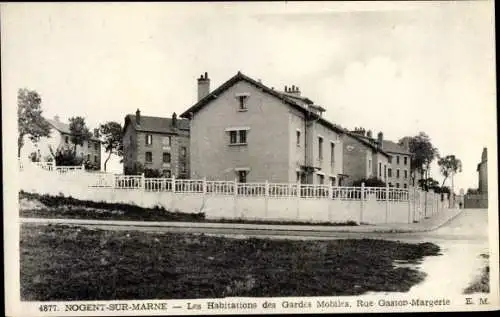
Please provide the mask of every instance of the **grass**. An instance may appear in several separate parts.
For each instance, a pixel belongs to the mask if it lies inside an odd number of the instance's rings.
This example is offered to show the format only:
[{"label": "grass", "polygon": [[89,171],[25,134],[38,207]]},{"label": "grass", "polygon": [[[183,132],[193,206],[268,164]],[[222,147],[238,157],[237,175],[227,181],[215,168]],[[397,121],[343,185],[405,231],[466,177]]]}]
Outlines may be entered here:
[{"label": "grass", "polygon": [[314,222],[259,220],[237,219],[207,219],[204,213],[185,213],[177,211],[169,211],[162,207],[158,206],[151,208],[145,208],[135,205],[119,203],[110,203],[76,199],[71,197],[44,195],[19,191],[19,198],[21,206],[20,211],[20,217],[31,218],[56,218],[79,219],[114,220],[143,221],[171,221],[200,222],[223,223],[260,224],[283,225],[311,225],[334,226],[354,226],[358,225],[355,221],[337,222]]},{"label": "grass", "polygon": [[[470,285],[464,290],[464,294],[481,293],[489,293],[490,291],[490,268],[488,264],[481,270],[481,273],[479,277]],[[481,257],[485,258],[486,260],[490,257],[486,254],[481,254]]]},{"label": "grass", "polygon": [[405,292],[424,279],[425,274],[409,267],[398,267],[396,262],[417,263],[425,256],[439,255],[439,246],[430,243],[410,244],[393,241],[367,239],[311,241],[256,239],[258,238],[234,239],[199,234],[173,233],[151,233],[135,231],[109,231],[57,225],[22,224],[20,241],[21,297],[23,301],[68,301],[75,300],[220,298],[228,296],[262,297],[285,296],[321,296],[356,295],[371,291],[386,292]]}]

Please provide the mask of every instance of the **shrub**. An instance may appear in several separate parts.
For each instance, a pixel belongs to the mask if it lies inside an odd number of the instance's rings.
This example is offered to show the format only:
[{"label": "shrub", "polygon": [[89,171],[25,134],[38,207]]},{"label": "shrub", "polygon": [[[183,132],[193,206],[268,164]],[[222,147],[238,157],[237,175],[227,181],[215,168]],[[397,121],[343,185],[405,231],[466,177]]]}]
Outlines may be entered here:
[{"label": "shrub", "polygon": [[66,148],[63,148],[56,151],[55,160],[57,166],[77,166],[82,164],[83,160],[82,158],[76,156],[76,154],[70,149]]},{"label": "shrub", "polygon": [[157,169],[153,169],[147,168],[145,169],[144,170],[144,177],[149,178],[157,178],[161,177],[162,173]]},{"label": "shrub", "polygon": [[359,187],[360,187],[363,182],[367,187],[386,187],[386,183],[379,179],[375,177],[370,177],[372,178],[364,178],[354,181],[352,186]]}]

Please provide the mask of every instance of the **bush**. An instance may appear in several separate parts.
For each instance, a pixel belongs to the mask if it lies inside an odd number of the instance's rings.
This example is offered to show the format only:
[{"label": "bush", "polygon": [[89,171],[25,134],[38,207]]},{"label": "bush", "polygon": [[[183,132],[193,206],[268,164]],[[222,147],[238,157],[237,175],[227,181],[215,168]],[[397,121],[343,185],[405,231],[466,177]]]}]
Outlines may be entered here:
[{"label": "bush", "polygon": [[100,170],[100,166],[96,163],[93,163],[87,160],[87,161],[84,162],[84,166],[86,170]]},{"label": "bush", "polygon": [[70,149],[57,149],[55,157],[55,161],[57,166],[77,166],[82,165],[83,159],[79,157],[77,157],[75,153]]},{"label": "bush", "polygon": [[386,183],[379,179],[375,177],[370,177],[372,178],[365,178],[354,181],[352,186],[359,187],[361,187],[362,182],[363,183],[368,187],[386,187]]},{"label": "bush", "polygon": [[144,173],[144,169],[143,165],[139,162],[135,162],[133,166],[131,167],[126,166],[124,169],[124,174],[127,175],[142,175],[140,174]]},{"label": "bush", "polygon": [[144,168],[144,177],[149,178],[157,178],[161,177],[162,174],[159,170],[155,169],[146,168],[145,170]]}]

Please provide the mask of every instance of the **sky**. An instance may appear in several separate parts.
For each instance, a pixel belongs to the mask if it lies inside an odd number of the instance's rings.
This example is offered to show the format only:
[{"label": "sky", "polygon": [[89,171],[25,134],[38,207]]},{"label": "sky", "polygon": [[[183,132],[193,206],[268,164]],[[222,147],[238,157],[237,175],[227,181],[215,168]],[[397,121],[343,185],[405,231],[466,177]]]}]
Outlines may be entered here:
[{"label": "sky", "polygon": [[[2,61],[2,91],[4,118],[15,118],[17,88],[35,89],[41,96],[44,115],[50,118],[58,114],[62,120],[79,115],[85,117],[91,129],[108,120],[123,123],[125,115],[140,108],[142,115],[163,116],[181,113],[197,101],[196,79],[204,72],[208,72],[213,90],[239,71],[271,87],[300,86],[301,93],[326,109],[325,118],[348,129],[363,127],[376,133],[382,130],[385,139],[396,141],[405,136],[413,136],[422,131],[428,134],[441,155],[455,154],[462,161],[463,171],[455,177],[455,188],[476,188],[478,182],[476,169],[483,147],[488,147],[490,161],[496,162],[496,105],[493,1],[462,2],[389,2],[227,3],[57,3],[1,4]],[[431,176],[442,182],[437,165],[433,164]]]}]

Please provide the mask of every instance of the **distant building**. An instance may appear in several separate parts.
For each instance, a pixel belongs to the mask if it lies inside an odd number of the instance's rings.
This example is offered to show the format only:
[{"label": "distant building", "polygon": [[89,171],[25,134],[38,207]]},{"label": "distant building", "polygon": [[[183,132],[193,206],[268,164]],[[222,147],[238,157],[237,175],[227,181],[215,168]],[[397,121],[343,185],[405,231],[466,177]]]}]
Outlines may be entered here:
[{"label": "distant building", "polygon": [[388,175],[388,168],[390,156],[381,146],[383,139],[383,134],[380,132],[376,141],[371,138],[371,131],[367,136],[364,129],[356,129],[345,134],[343,138],[344,158],[343,160],[344,164],[343,168],[346,179],[345,184],[350,186],[354,182],[362,179],[375,178],[387,183]]},{"label": "distant building", "polygon": [[483,151],[481,157],[481,161],[478,165],[477,167],[478,177],[478,189],[480,194],[487,194],[488,192],[488,181],[487,160],[487,148],[483,148]]},{"label": "distant building", "polygon": [[198,100],[180,116],[190,120],[191,177],[197,179],[205,177],[214,180],[237,180],[241,182],[299,182],[313,184],[341,184],[343,161],[341,137],[344,133],[343,129],[324,119],[321,114],[326,110],[301,94],[300,89],[294,85],[279,91],[247,76],[239,72],[212,92],[210,88],[210,80],[207,73],[198,78]]},{"label": "distant building", "polygon": [[176,114],[174,113],[171,118],[147,116],[143,116],[138,108],[135,115],[129,113],[125,118],[123,140],[123,166],[125,174],[134,174],[145,169],[155,170],[164,177],[170,177],[173,175],[178,178],[189,178],[189,158],[190,154],[189,145],[190,129],[188,120],[178,119]]},{"label": "distant building", "polygon": [[[72,134],[69,127],[69,124],[61,122],[58,116],[56,116],[52,119],[44,118],[49,124],[51,128],[49,137],[40,138],[39,142],[33,143],[27,138],[25,139],[25,143],[21,151],[21,159],[27,159],[36,158],[36,160],[43,161],[53,161],[58,150],[63,149],[74,149],[74,145],[71,141],[71,136]],[[83,142],[83,145],[76,145],[76,156],[86,162],[89,162],[100,169],[101,163],[101,142],[99,138],[99,134],[97,129],[94,129],[93,133],[90,139]]]}]

